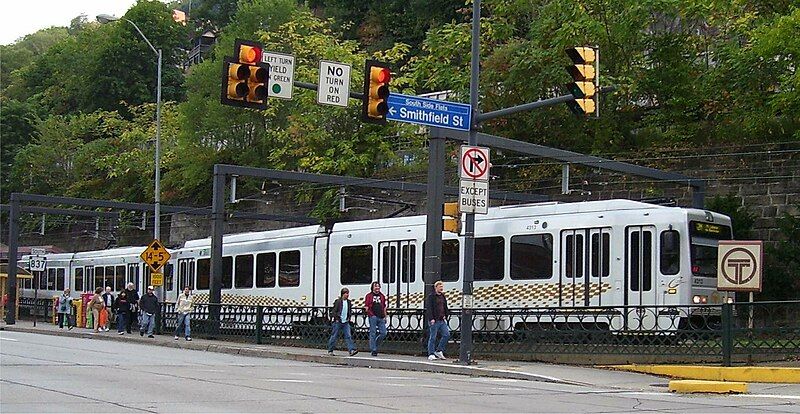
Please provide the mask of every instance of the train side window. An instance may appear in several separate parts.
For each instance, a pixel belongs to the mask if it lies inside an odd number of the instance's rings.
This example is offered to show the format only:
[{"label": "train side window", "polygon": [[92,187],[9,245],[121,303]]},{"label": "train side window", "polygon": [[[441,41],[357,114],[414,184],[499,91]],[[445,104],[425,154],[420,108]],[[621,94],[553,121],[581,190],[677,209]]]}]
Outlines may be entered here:
[{"label": "train side window", "polygon": [[599,268],[602,267],[602,277],[608,277],[610,274],[610,233],[602,233],[602,239],[599,232],[591,235],[591,277],[599,277]]},{"label": "train side window", "polygon": [[270,288],[275,287],[277,270],[276,263],[277,256],[276,253],[262,253],[257,255],[256,266],[256,287],[261,288]]},{"label": "train side window", "polygon": [[474,281],[493,281],[502,280],[504,276],[504,269],[505,245],[503,237],[485,237],[475,239],[474,276]]},{"label": "train side window", "polygon": [[404,283],[411,283],[415,282],[415,274],[416,252],[416,245],[403,245],[401,249],[401,281]]},{"label": "train side window", "polygon": [[205,290],[209,289],[210,281],[210,260],[211,259],[207,258],[197,260],[197,289]]},{"label": "train side window", "polygon": [[66,278],[65,273],[65,269],[63,268],[57,268],[56,271],[56,290],[61,291],[65,290],[65,280]]},{"label": "train side window", "polygon": [[104,283],[105,277],[105,267],[101,266],[96,266],[94,269],[94,288],[101,287],[104,289],[105,285]]},{"label": "train side window", "polygon": [[222,289],[232,289],[233,265],[233,260],[232,256],[223,256],[222,261]]},{"label": "train side window", "polygon": [[584,275],[584,236],[581,234],[572,234],[566,236],[566,264],[565,273],[567,278],[582,278]]},{"label": "train side window", "polygon": [[[460,262],[460,256],[459,241],[456,239],[442,240],[442,253],[441,280],[444,282],[448,282],[457,281],[459,276]],[[423,276],[425,273],[425,262],[423,259]],[[425,250],[425,241],[423,244],[423,253]]]},{"label": "train side window", "polygon": [[[115,270],[114,266],[106,266],[105,268],[104,291],[106,286],[108,286],[112,287],[112,290],[115,290],[115,284],[114,286],[115,278]],[[122,290],[122,287],[117,287],[116,290]]]},{"label": "train side window", "polygon": [[674,275],[680,272],[680,236],[678,230],[668,230],[662,232],[660,236],[660,270],[663,275]]},{"label": "train side window", "polygon": [[531,235],[519,235],[511,237],[511,260],[510,277],[514,280],[543,279],[548,279],[552,277],[553,255],[553,236],[550,234],[535,234]]},{"label": "train side window", "polygon": [[[372,282],[372,269],[373,249],[372,245],[361,245],[357,246],[346,246],[341,249],[340,281],[342,285],[369,284]],[[383,279],[387,279],[388,274],[385,274]],[[384,265],[384,273],[388,271]],[[387,250],[384,250],[386,256]]]},{"label": "train side window", "polygon": [[[634,232],[630,234],[631,242],[630,252],[631,254],[630,277],[630,285],[632,291],[652,291],[652,232],[646,231],[642,232]],[[640,264],[641,263],[642,273],[640,276]]]},{"label": "train side window", "polygon": [[396,257],[397,251],[396,246],[392,245],[388,245],[383,247],[382,252],[382,258],[383,262],[382,269],[382,283],[394,283],[396,280],[396,270],[394,265],[396,262]]},{"label": "train side window", "polygon": [[[166,291],[172,291],[174,287],[173,284],[174,265],[171,263],[165,263],[163,270],[164,277],[163,282],[164,280],[164,286]],[[119,271],[119,266],[118,269]]]},{"label": "train side window", "polygon": [[182,290],[184,286],[188,286],[189,284],[187,278],[187,264],[185,260],[179,260],[178,265],[178,280],[179,290]]},{"label": "train side window", "polygon": [[279,287],[295,287],[300,285],[301,256],[300,251],[296,250],[292,251],[288,251],[280,252],[279,257]]},{"label": "train side window", "polygon": [[93,292],[94,288],[93,281],[94,283],[94,267],[92,266],[87,266],[85,269],[85,288],[84,286],[85,291],[89,292]]},{"label": "train side window", "polygon": [[[115,282],[117,291],[122,290],[125,286],[126,275],[125,272],[125,266],[121,265],[115,267]],[[165,272],[164,271],[166,277],[166,270]]]},{"label": "train side window", "polygon": [[235,288],[252,288],[253,284],[253,255],[241,255],[235,257]]},{"label": "train side window", "polygon": [[84,270],[80,267],[75,268],[73,285],[75,293],[84,292]]}]

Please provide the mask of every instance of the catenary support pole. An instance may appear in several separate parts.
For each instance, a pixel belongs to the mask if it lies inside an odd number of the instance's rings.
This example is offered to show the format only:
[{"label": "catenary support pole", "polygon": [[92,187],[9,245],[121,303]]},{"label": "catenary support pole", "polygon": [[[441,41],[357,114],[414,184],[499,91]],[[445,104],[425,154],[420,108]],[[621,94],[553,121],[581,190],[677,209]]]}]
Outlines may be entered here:
[{"label": "catenary support pole", "polygon": [[[473,321],[472,298],[474,273],[475,237],[475,213],[467,213],[465,220],[464,243],[463,284],[462,292],[461,323],[459,358],[459,364],[469,364],[471,360],[472,342],[472,327]],[[479,86],[480,40],[480,0],[473,0],[471,59],[470,102],[472,109],[472,119],[475,120],[479,113],[479,104],[478,100]],[[473,146],[477,145],[477,122],[473,121],[470,129],[468,145]]]},{"label": "catenary support pole", "polygon": [[10,197],[9,232],[8,255],[8,268],[7,291],[8,299],[6,305],[6,311],[5,320],[7,324],[11,325],[15,324],[16,314],[17,290],[17,268],[19,225],[19,218],[20,204],[16,193],[12,193]]},{"label": "catenary support pole", "polygon": [[211,243],[209,309],[209,328],[213,336],[219,331],[222,277],[222,246],[224,229],[225,207],[225,183],[226,175],[219,171],[219,167],[215,165],[213,179],[212,210],[212,222]]}]

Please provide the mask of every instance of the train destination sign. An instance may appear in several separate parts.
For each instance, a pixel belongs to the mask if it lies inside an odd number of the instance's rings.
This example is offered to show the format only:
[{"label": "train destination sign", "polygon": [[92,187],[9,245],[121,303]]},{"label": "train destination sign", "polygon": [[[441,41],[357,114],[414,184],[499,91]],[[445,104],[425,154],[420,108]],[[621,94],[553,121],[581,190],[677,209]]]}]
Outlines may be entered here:
[{"label": "train destination sign", "polygon": [[761,292],[762,286],[763,262],[763,241],[730,241],[724,240],[719,242],[718,251],[717,276],[718,290],[723,291],[757,292]]},{"label": "train destination sign", "polygon": [[388,107],[387,120],[437,127],[469,131],[471,123],[471,114],[472,110],[470,105],[401,94],[390,93],[387,101]]}]

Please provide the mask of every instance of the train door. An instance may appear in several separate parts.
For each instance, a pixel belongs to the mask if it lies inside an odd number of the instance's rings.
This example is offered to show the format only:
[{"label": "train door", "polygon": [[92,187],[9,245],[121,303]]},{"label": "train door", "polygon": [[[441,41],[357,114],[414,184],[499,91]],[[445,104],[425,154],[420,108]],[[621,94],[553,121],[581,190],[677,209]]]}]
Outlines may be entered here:
[{"label": "train door", "polygon": [[586,248],[586,236],[587,230],[582,229],[578,230],[566,230],[561,232],[561,266],[559,286],[559,306],[567,307],[584,306],[588,305],[588,299],[585,294],[585,290],[589,279],[589,275],[587,271]]},{"label": "train door", "polygon": [[405,308],[409,307],[411,285],[415,282],[416,278],[415,272],[416,258],[416,245],[414,240],[402,240],[400,241],[380,242],[378,246],[379,252],[379,270],[380,280],[385,293],[389,299],[389,307],[398,308]]},{"label": "train door", "polygon": [[139,290],[140,269],[140,265],[136,263],[128,263],[128,269],[126,277],[126,281],[129,283],[134,283],[135,288]]},{"label": "train door", "polygon": [[655,226],[631,226],[626,229],[625,303],[626,307],[626,327],[630,330],[651,330],[656,328],[657,321],[656,317],[657,311],[656,307],[658,298],[655,280],[656,259],[655,250]]},{"label": "train door", "polygon": [[189,286],[193,290],[195,286],[195,273],[194,259],[179,259],[178,262],[178,268],[177,291],[182,292],[184,287]]},{"label": "train door", "polygon": [[604,294],[603,289],[603,285],[607,283],[610,277],[611,269],[610,261],[611,241],[611,228],[589,229],[588,251],[589,267],[589,283],[584,290],[587,297],[586,305],[593,306],[605,306],[613,303],[612,291],[609,288]]}]

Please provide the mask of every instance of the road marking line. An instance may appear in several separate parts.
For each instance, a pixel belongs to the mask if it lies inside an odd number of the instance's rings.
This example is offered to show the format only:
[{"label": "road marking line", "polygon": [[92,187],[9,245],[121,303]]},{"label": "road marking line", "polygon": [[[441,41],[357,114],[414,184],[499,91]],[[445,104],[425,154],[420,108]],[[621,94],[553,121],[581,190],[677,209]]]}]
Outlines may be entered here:
[{"label": "road marking line", "polygon": [[313,383],[313,381],[308,380],[304,380],[284,379],[263,379],[263,381],[270,382],[276,382],[297,383]]},{"label": "road marking line", "polygon": [[0,337],[0,340],[12,341],[17,342],[19,341],[16,339],[6,338]]}]

